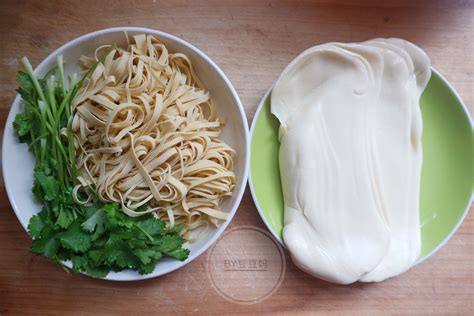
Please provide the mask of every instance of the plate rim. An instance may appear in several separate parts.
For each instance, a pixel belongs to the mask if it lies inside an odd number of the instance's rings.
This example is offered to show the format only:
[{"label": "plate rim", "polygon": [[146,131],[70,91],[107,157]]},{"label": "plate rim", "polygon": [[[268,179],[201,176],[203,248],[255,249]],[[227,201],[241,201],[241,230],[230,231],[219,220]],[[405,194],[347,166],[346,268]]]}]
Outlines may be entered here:
[{"label": "plate rim", "polygon": [[[471,191],[471,196],[467,205],[460,218],[449,234],[438,245],[422,258],[418,258],[413,266],[417,265],[432,257],[437,252],[451,239],[461,226],[468,214],[474,199],[474,192]],[[250,160],[248,181],[252,199],[263,222],[274,238],[287,250],[286,246],[282,239],[273,229],[271,225],[264,215],[263,210],[259,204],[253,183],[252,172],[252,160]],[[461,105],[467,118],[469,119],[472,130],[473,124],[473,119],[468,110],[466,105],[459,94],[447,79],[435,68],[431,66],[431,71],[436,74],[451,91]],[[252,148],[252,144],[255,126],[261,111],[276,82],[275,80],[270,86],[261,99],[258,105],[251,123],[250,134],[250,148]]]},{"label": "plate rim", "polygon": [[[127,270],[115,273],[109,273],[106,277],[97,279],[113,281],[136,281],[154,278],[164,275],[179,269],[190,263],[210,248],[223,233],[234,217],[241,203],[246,187],[248,180],[250,165],[250,137],[248,121],[243,105],[237,92],[233,84],[220,67],[213,60],[197,47],[190,43],[174,35],[155,29],[143,27],[129,26],[119,26],[110,28],[101,29],[81,35],[70,40],[60,46],[50,53],[35,67],[34,72],[41,68],[62,51],[69,48],[74,45],[109,33],[120,32],[142,32],[148,34],[154,34],[185,46],[205,60],[224,82],[228,88],[237,106],[243,126],[243,132],[245,147],[244,163],[242,177],[242,184],[238,192],[233,192],[236,196],[235,202],[230,210],[228,219],[219,226],[215,235],[210,239],[200,248],[191,253],[186,261],[181,261],[175,266],[156,272],[156,267],[153,273],[143,275],[137,274],[137,276],[130,275],[126,275]],[[2,144],[2,173],[5,189],[10,205],[13,210],[18,221],[31,239],[27,227],[20,219],[20,215],[21,211],[17,206],[13,197],[13,186],[8,177],[5,177],[5,160],[8,155],[5,146],[5,142],[8,132],[12,131],[12,125],[14,118],[13,109],[15,105],[21,103],[21,98],[17,93],[10,106],[3,131]],[[70,262],[65,262],[65,265],[71,267]],[[85,273],[81,274],[91,277]]]}]

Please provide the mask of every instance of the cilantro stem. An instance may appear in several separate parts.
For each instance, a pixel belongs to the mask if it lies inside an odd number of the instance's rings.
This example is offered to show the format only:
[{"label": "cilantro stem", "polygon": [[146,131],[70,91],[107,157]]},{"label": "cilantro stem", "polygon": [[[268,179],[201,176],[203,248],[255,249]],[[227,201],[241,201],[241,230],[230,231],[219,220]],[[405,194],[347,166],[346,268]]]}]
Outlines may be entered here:
[{"label": "cilantro stem", "polygon": [[72,130],[72,116],[71,116],[68,123],[67,130],[68,147],[69,155],[69,161],[70,173],[72,178],[72,182],[75,183],[77,175],[77,169],[75,157],[75,153],[74,138]]},{"label": "cilantro stem", "polygon": [[35,157],[37,157],[37,153],[38,154],[36,145],[39,140],[43,137],[47,136],[47,134],[40,135],[37,137],[36,137],[34,132],[33,129],[30,129],[29,135],[30,133],[30,139],[34,140],[29,144],[29,149],[32,149]]},{"label": "cilantro stem", "polygon": [[60,152],[61,153],[64,160],[68,160],[68,157],[63,145],[61,142],[59,135],[55,135],[55,141],[58,145],[58,148]]},{"label": "cilantro stem", "polygon": [[62,55],[58,55],[57,58],[57,63],[59,71],[60,83],[60,88],[62,93],[62,97],[64,97],[66,94],[65,85],[64,72],[63,61],[63,57]]},{"label": "cilantro stem", "polygon": [[50,77],[47,82],[47,88],[49,97],[49,101],[52,112],[53,113],[51,114],[55,116],[57,111],[56,99],[54,93],[54,85],[55,79],[54,75]]},{"label": "cilantro stem", "polygon": [[40,141],[40,158],[37,162],[37,165],[42,166],[43,166],[43,162],[45,161],[46,147],[46,140],[45,138],[41,138]]},{"label": "cilantro stem", "polygon": [[55,118],[56,121],[59,121],[62,114],[65,110],[66,108],[66,114],[70,114],[71,113],[70,104],[75,93],[76,88],[75,90],[76,82],[75,84],[76,76],[72,76],[70,80],[74,80],[70,83],[70,89],[68,93],[65,96],[59,107],[58,111]]},{"label": "cilantro stem", "polygon": [[46,101],[46,99],[43,92],[41,87],[36,76],[34,75],[32,67],[29,61],[26,56],[22,58],[22,62],[28,75],[29,75],[30,79],[32,82],[41,101]]},{"label": "cilantro stem", "polygon": [[[46,137],[49,134],[45,133],[36,137],[30,137],[33,139],[31,143],[29,144],[29,148],[33,148],[36,143],[42,138]],[[31,133],[33,134],[32,130]]]}]

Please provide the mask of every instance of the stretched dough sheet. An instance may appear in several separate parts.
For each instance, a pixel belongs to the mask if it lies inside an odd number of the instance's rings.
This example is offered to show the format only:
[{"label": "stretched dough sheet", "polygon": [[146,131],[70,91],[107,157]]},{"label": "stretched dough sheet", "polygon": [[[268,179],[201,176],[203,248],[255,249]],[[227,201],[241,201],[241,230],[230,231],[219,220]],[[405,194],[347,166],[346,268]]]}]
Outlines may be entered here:
[{"label": "stretched dough sheet", "polygon": [[379,281],[399,274],[411,267],[419,255],[421,246],[419,220],[419,191],[422,155],[421,148],[421,132],[422,126],[419,99],[430,77],[429,60],[422,50],[410,43],[397,39],[377,39],[368,42],[351,44],[331,43],[311,48],[305,51],[289,64],[276,83],[272,93],[272,113],[280,120],[280,166],[285,207],[285,222],[283,237],[295,263],[304,270],[317,277],[333,282],[346,284],[358,281]]}]

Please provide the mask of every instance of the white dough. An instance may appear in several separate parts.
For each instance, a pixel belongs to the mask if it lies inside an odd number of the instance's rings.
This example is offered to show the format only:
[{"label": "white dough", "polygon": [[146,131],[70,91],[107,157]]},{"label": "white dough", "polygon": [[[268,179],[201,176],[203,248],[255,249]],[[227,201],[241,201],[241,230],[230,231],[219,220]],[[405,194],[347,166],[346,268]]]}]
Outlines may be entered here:
[{"label": "white dough", "polygon": [[422,157],[421,138],[422,124],[419,99],[431,75],[429,59],[423,51],[411,43],[398,39],[378,39],[361,43],[351,44],[331,43],[311,48],[305,51],[289,64],[276,83],[272,93],[271,105],[272,113],[280,120],[280,167],[285,206],[285,222],[283,237],[295,264],[312,275],[331,282],[346,284],[358,281],[380,281],[399,274],[410,268],[419,256],[421,245],[419,219],[419,189]]}]

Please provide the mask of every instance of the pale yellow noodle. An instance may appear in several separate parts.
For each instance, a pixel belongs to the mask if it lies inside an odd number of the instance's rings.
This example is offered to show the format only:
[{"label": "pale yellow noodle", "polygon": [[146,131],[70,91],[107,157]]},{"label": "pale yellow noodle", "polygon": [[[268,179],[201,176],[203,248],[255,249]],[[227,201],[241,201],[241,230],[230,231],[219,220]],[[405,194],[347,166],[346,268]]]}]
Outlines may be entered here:
[{"label": "pale yellow noodle", "polygon": [[[234,151],[218,138],[222,127],[208,93],[195,74],[190,61],[186,55],[179,53],[169,53],[166,47],[151,35],[137,35],[127,49],[113,49],[92,73],[90,78],[77,95],[73,103],[76,110],[73,120],[73,130],[75,134],[79,178],[73,194],[78,202],[87,203],[78,199],[78,192],[83,191],[90,195],[93,189],[101,201],[108,202],[120,202],[126,215],[137,216],[152,212],[171,226],[183,223],[185,235],[199,227],[204,227],[204,233],[211,226],[217,226],[229,215],[219,207],[224,197],[230,196],[235,183],[235,176],[232,171]],[[80,62],[86,70],[97,61],[98,51],[111,46],[101,46],[96,51],[95,58],[81,57]],[[134,210],[146,203],[149,209],[139,212]]]}]

